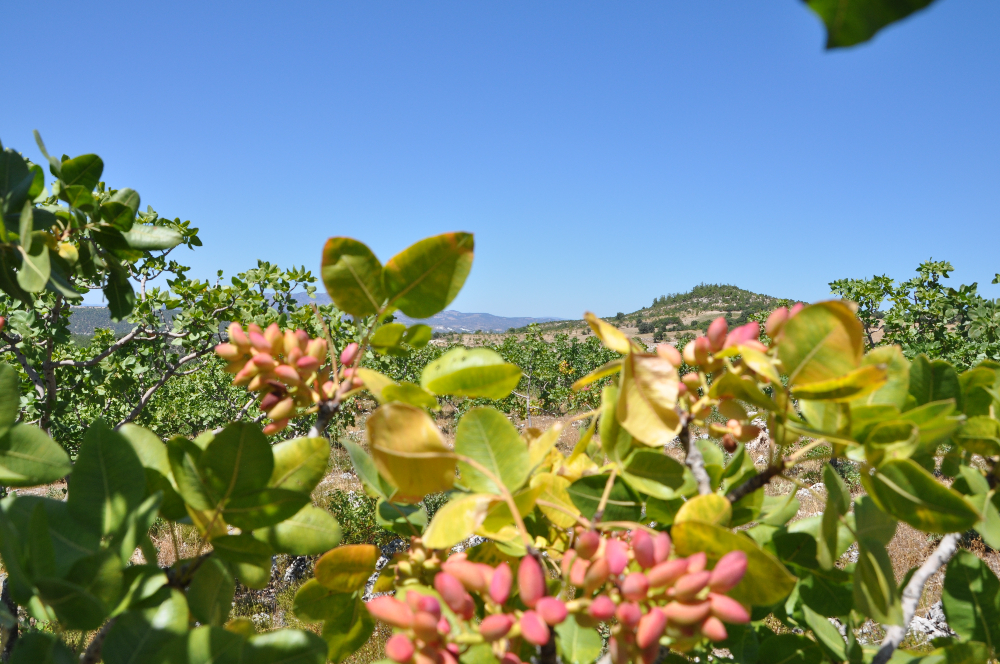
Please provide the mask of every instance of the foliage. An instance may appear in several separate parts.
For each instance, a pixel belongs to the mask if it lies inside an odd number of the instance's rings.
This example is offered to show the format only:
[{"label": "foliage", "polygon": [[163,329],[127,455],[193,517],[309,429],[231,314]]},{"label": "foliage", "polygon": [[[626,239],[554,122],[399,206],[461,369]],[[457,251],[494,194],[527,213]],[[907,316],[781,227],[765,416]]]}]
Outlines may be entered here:
[{"label": "foliage", "polygon": [[[924,354],[933,359],[943,359],[962,369],[969,368],[983,360],[1000,358],[1000,303],[977,294],[977,283],[952,287],[943,283],[954,269],[948,261],[926,261],[917,268],[917,277],[898,283],[884,275],[863,279],[840,279],[829,284],[833,292],[858,303],[857,313],[864,326],[869,348],[876,344],[899,345],[908,359]],[[885,302],[891,305],[887,311],[880,310]]]}]

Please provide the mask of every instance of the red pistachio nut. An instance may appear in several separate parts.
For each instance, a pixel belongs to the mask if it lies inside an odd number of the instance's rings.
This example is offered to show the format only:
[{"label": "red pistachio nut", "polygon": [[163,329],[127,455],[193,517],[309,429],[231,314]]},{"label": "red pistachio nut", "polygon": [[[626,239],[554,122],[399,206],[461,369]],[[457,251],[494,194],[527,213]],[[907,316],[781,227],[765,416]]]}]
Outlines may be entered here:
[{"label": "red pistachio nut", "polygon": [[638,624],[636,635],[636,644],[642,649],[647,648],[650,644],[657,643],[665,628],[667,623],[667,618],[659,608],[654,607],[641,618]]},{"label": "red pistachio nut", "polygon": [[263,334],[252,330],[248,335],[251,346],[260,352],[269,354],[273,351],[270,343]]},{"label": "red pistachio nut", "polygon": [[712,321],[707,330],[706,338],[708,339],[712,352],[717,352],[722,349],[725,342],[728,330],[728,325],[726,319],[721,316]]},{"label": "red pistachio nut", "polygon": [[585,574],[584,583],[585,591],[589,594],[593,592],[605,584],[610,575],[610,571],[609,564],[606,558],[599,558],[591,563]]},{"label": "red pistachio nut", "polygon": [[288,365],[278,365],[273,371],[278,380],[289,386],[297,386],[302,384],[302,380],[295,368]]},{"label": "red pistachio nut", "polygon": [[487,587],[487,580],[480,566],[475,563],[464,560],[454,561],[448,560],[443,564],[442,569],[453,576],[458,579],[467,590],[477,592],[483,592]]},{"label": "red pistachio nut", "polygon": [[669,603],[661,609],[666,616],[669,622],[683,626],[688,626],[700,623],[710,614],[711,607],[710,602],[706,601],[694,603],[686,603],[675,601]]},{"label": "red pistachio nut", "polygon": [[604,557],[608,562],[610,573],[616,575],[621,574],[628,563],[628,548],[626,543],[618,539],[610,539],[606,541]]},{"label": "red pistachio nut", "polygon": [[616,617],[621,624],[630,630],[635,628],[638,624],[642,616],[642,613],[639,605],[633,602],[625,602],[618,606],[615,613]]},{"label": "red pistachio nut", "polygon": [[683,359],[680,352],[673,345],[667,344],[660,344],[656,346],[656,352],[659,357],[665,360],[675,367],[680,367],[683,362]]},{"label": "red pistachio nut", "polygon": [[744,443],[749,442],[755,439],[759,436],[761,431],[760,427],[751,424],[741,425],[741,431],[736,437],[737,440]]},{"label": "red pistachio nut", "polygon": [[459,612],[464,608],[466,598],[470,597],[458,579],[446,572],[439,572],[434,579],[434,585],[435,589],[452,611]]},{"label": "red pistachio nut", "polygon": [[386,595],[374,599],[366,603],[366,607],[373,617],[389,625],[403,629],[407,629],[411,627],[413,623],[413,613],[408,605],[392,597]]},{"label": "red pistachio nut", "polygon": [[437,630],[441,635],[446,636],[450,633],[451,629],[451,625],[446,618],[442,617],[439,620],[437,624]]},{"label": "red pistachio nut", "polygon": [[633,532],[631,541],[633,554],[636,562],[644,569],[652,568],[656,563],[655,552],[655,545],[652,537],[645,530],[637,530]]},{"label": "red pistachio nut", "polygon": [[698,374],[694,372],[689,372],[682,377],[683,384],[690,390],[692,394],[697,394],[697,391],[701,385],[701,380]]},{"label": "red pistachio nut", "polygon": [[713,641],[722,641],[726,639],[728,635],[725,627],[719,619],[713,616],[709,616],[703,623],[701,627],[701,631],[703,635]]},{"label": "red pistachio nut", "polygon": [[581,558],[589,560],[596,554],[599,549],[601,542],[601,536],[595,531],[589,530],[581,533],[578,537],[574,547],[577,553]]},{"label": "red pistachio nut", "polygon": [[571,584],[578,587],[584,587],[586,584],[586,575],[591,563],[586,560],[578,558],[573,563],[569,575],[569,579]]},{"label": "red pistachio nut", "polygon": [[698,595],[703,589],[707,587],[711,573],[704,570],[700,572],[689,573],[676,581],[671,592],[675,598],[682,600],[692,599]]},{"label": "red pistachio nut", "polygon": [[542,597],[537,602],[535,608],[537,612],[548,625],[556,625],[561,623],[566,619],[568,612],[565,603],[558,599],[553,597]]},{"label": "red pistachio nut", "polygon": [[306,355],[301,357],[295,361],[296,368],[301,371],[308,372],[316,371],[320,365],[320,360],[312,356]]},{"label": "red pistachio nut", "polygon": [[500,664],[523,664],[519,658],[516,654],[510,652],[506,652],[500,660]]},{"label": "red pistachio nut", "polygon": [[803,303],[799,302],[792,306],[789,312],[789,319],[795,316],[803,309],[805,305]]},{"label": "red pistachio nut", "polygon": [[767,335],[773,338],[779,333],[789,316],[789,311],[787,307],[780,307],[771,312],[765,323],[765,331]]},{"label": "red pistachio nut", "polygon": [[723,347],[727,347],[742,345],[752,341],[756,342],[759,338],[760,328],[759,323],[755,322],[751,322],[735,328],[727,337]]},{"label": "red pistachio nut", "polygon": [[342,351],[340,355],[340,364],[347,366],[352,365],[357,356],[359,349],[359,343],[351,342]]},{"label": "red pistachio nut", "polygon": [[545,578],[540,564],[534,556],[528,555],[521,559],[518,571],[518,585],[522,602],[531,609],[537,602],[545,593]]},{"label": "red pistachio nut", "polygon": [[480,625],[480,633],[485,641],[490,642],[498,640],[506,636],[513,626],[514,622],[513,616],[506,614],[494,614],[484,618]]},{"label": "red pistachio nut", "polygon": [[[441,619],[441,609],[440,604],[436,598],[425,595],[419,595],[416,604],[416,610],[428,613],[435,617],[435,619]],[[410,592],[410,595],[418,594]]]},{"label": "red pistachio nut", "polygon": [[512,573],[508,564],[505,562],[496,567],[493,573],[489,588],[489,594],[491,599],[498,604],[502,605],[506,602],[510,594],[512,583]]},{"label": "red pistachio nut", "polygon": [[737,440],[729,432],[723,435],[721,440],[723,448],[730,454],[735,453],[738,446]]},{"label": "red pistachio nut", "polygon": [[388,658],[401,664],[410,661],[413,657],[415,649],[413,644],[409,637],[402,633],[398,633],[389,638],[385,646],[385,653]]},{"label": "red pistachio nut", "polygon": [[710,576],[709,585],[713,592],[724,593],[735,587],[742,580],[747,568],[747,557],[744,551],[737,551],[728,552],[719,560]]},{"label": "red pistachio nut", "polygon": [[671,549],[671,540],[669,535],[665,532],[660,532],[653,538],[654,546],[654,559],[657,564],[661,563],[666,560],[670,553]]},{"label": "red pistachio nut", "polygon": [[[685,346],[682,352],[682,357],[685,363],[686,363],[690,366],[696,366],[697,364],[695,349],[695,341],[691,339]],[[690,385],[688,385],[689,389]]]},{"label": "red pistachio nut", "polygon": [[727,623],[734,624],[744,624],[750,622],[750,614],[740,603],[728,596],[716,593],[710,593],[708,598],[711,604],[711,612],[714,616]]},{"label": "red pistachio nut", "polygon": [[550,631],[548,626],[540,615],[534,611],[530,610],[522,614],[520,621],[521,632],[524,639],[528,642],[534,645],[539,646],[546,644],[550,637]]},{"label": "red pistachio nut", "polygon": [[250,343],[249,339],[247,335],[239,324],[234,322],[229,325],[228,330],[228,336],[230,343],[234,344],[244,349],[249,349]]},{"label": "red pistachio nut", "polygon": [[614,603],[607,595],[598,595],[591,603],[587,610],[588,614],[595,619],[601,621],[608,621],[614,616],[616,608]]},{"label": "red pistachio nut", "polygon": [[694,353],[696,364],[700,366],[708,363],[709,357],[711,350],[711,345],[707,337],[702,336],[695,339],[694,342]]},{"label": "red pistachio nut", "polygon": [[289,423],[289,419],[282,419],[270,423],[263,428],[264,435],[273,435],[279,433],[287,427]]},{"label": "red pistachio nut", "polygon": [[234,361],[244,357],[245,352],[232,343],[223,343],[217,345],[215,348],[215,353],[220,357],[229,361]]},{"label": "red pistachio nut", "polygon": [[634,572],[625,577],[621,585],[621,593],[624,598],[631,601],[641,601],[646,599],[649,587],[649,582],[645,574],[638,572]]},{"label": "red pistachio nut", "polygon": [[295,413],[295,400],[289,397],[282,400],[269,411],[267,413],[270,418],[274,420],[286,419]]},{"label": "red pistachio nut", "polygon": [[440,636],[438,632],[437,625],[439,618],[437,618],[430,613],[422,611],[418,611],[413,618],[412,628],[415,636],[426,644],[431,645],[437,644],[440,640]]},{"label": "red pistachio nut", "polygon": [[699,572],[705,569],[707,562],[707,555],[703,552],[698,552],[688,557],[688,573]]},{"label": "red pistachio nut", "polygon": [[671,585],[678,579],[687,573],[688,565],[688,560],[683,558],[678,558],[660,563],[650,570],[647,575],[651,587],[657,588]]}]

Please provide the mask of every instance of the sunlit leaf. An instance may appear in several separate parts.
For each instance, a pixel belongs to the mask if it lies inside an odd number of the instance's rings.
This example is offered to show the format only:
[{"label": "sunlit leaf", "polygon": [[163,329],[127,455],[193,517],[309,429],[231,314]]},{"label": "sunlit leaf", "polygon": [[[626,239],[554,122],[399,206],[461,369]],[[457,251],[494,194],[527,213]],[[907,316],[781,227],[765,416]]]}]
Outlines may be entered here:
[{"label": "sunlit leaf", "polygon": [[382,283],[382,265],[367,246],[351,238],[343,237],[334,237],[328,239],[323,249],[321,275],[327,291],[334,303],[341,310],[358,318],[376,314],[379,310],[386,298]]},{"label": "sunlit leaf", "polygon": [[676,411],[679,380],[676,369],[667,361],[656,355],[640,355],[631,352],[623,361],[617,408],[617,420],[636,439],[652,447],[663,447],[675,438],[681,427],[680,417]]},{"label": "sunlit leaf", "polygon": [[324,587],[337,592],[349,593],[362,589],[370,576],[375,572],[376,564],[380,555],[380,550],[375,546],[367,544],[337,546],[325,554],[316,562],[315,571],[315,579]]},{"label": "sunlit leaf", "polygon": [[485,520],[490,504],[497,497],[487,494],[461,494],[453,497],[435,513],[423,536],[424,545],[429,548],[449,548],[470,537]]},{"label": "sunlit leaf", "polygon": [[[482,466],[505,486],[511,492],[515,492],[523,486],[530,470],[528,449],[515,428],[504,414],[494,409],[481,407],[469,410],[460,420],[456,431],[455,453],[468,457]],[[463,485],[472,491],[480,493],[500,494],[501,490],[492,479],[467,463],[459,462],[459,469]]]},{"label": "sunlit leaf", "polygon": [[391,304],[408,316],[415,318],[427,318],[442,311],[458,295],[472,266],[474,244],[473,235],[469,233],[453,232],[424,239],[412,245],[389,260],[383,270],[383,286]]},{"label": "sunlit leaf", "polygon": [[491,349],[483,348],[468,349],[460,347],[451,350],[425,367],[421,375],[420,386],[434,394],[501,399],[509,395],[519,382],[522,373],[520,368],[504,361],[500,355]]},{"label": "sunlit leaf", "polygon": [[406,404],[390,403],[380,407],[368,418],[366,426],[375,464],[381,474],[399,490],[393,498],[399,502],[417,502],[426,494],[445,491],[451,488],[455,480],[455,460],[450,450],[445,446],[440,432],[429,417],[423,410]]}]

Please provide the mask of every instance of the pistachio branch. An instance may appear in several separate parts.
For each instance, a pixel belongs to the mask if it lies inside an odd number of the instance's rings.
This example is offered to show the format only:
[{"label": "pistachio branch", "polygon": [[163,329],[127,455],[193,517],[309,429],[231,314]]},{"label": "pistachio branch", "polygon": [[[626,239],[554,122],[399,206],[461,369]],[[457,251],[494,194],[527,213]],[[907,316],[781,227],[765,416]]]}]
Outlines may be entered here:
[{"label": "pistachio branch", "polygon": [[711,481],[704,464],[704,459],[699,448],[691,438],[688,415],[687,413],[680,413],[682,425],[679,437],[685,449],[686,457],[685,461],[695,478],[698,488],[699,495],[705,495],[713,493],[711,486]]},{"label": "pistachio branch", "polygon": [[902,600],[903,618],[902,625],[895,625],[885,626],[886,634],[873,660],[873,664],[886,664],[904,639],[923,592],[924,586],[929,579],[933,575],[950,560],[958,549],[959,533],[950,533],[943,538],[934,552],[917,570],[904,588],[901,596]]},{"label": "pistachio branch", "polygon": [[601,521],[615,481],[617,473],[617,467],[612,467],[611,472],[607,481],[601,498],[593,517],[593,522],[596,524]]},{"label": "pistachio branch", "polygon": [[785,469],[785,461],[780,459],[777,463],[769,466],[761,472],[755,475],[737,487],[733,489],[726,495],[726,499],[731,503],[735,503],[745,496],[756,491],[769,483],[771,479],[782,474]]}]

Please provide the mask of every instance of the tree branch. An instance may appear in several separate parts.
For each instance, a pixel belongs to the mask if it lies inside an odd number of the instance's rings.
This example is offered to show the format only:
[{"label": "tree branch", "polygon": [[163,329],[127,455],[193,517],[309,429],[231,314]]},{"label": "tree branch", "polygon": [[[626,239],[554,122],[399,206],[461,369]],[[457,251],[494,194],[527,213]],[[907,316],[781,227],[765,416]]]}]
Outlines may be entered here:
[{"label": "tree branch", "polygon": [[688,416],[685,412],[681,414],[682,427],[679,436],[682,443],[685,449],[686,456],[685,461],[691,470],[698,486],[698,491],[700,495],[712,494],[711,482],[710,478],[705,467],[704,460],[700,450],[691,438]]},{"label": "tree branch", "polygon": [[171,366],[158,381],[147,390],[140,399],[140,401],[124,419],[116,425],[116,429],[133,420],[144,408],[148,403],[152,397],[169,379],[175,375],[180,367],[189,362],[211,351],[213,347],[209,347],[189,354],[179,359],[177,363]]},{"label": "tree branch", "polygon": [[742,484],[730,491],[726,496],[730,503],[734,503],[749,494],[759,489],[769,483],[772,478],[779,475],[783,472],[785,466],[783,460],[779,459],[776,465],[771,465],[763,471],[752,477]]},{"label": "tree branch", "polygon": [[89,367],[97,364],[131,341],[141,332],[146,332],[145,328],[140,327],[136,327],[102,352],[90,359],[85,361],[63,360],[52,362],[50,357],[44,366],[47,368],[51,368],[68,366],[73,367]]},{"label": "tree branch", "polygon": [[886,634],[874,659],[872,664],[886,664],[904,639],[914,615],[923,592],[924,586],[929,579],[933,575],[950,560],[958,549],[959,533],[953,533],[947,535],[942,539],[934,553],[918,568],[902,591],[903,625],[884,626]]},{"label": "tree branch", "polygon": [[44,401],[46,397],[46,388],[43,380],[35,369],[31,366],[26,357],[16,346],[20,339],[16,341],[3,332],[0,337],[10,345],[10,350],[21,365],[27,375],[34,385],[39,399]]},{"label": "tree branch", "polygon": [[96,634],[80,658],[80,664],[97,664],[102,661],[102,651],[104,641],[109,631],[115,624],[117,620],[117,615],[106,622]]},{"label": "tree branch", "polygon": [[324,433],[332,418],[339,411],[341,403],[338,397],[332,400],[321,400],[318,405],[317,419],[308,432],[308,437],[323,437]]}]

